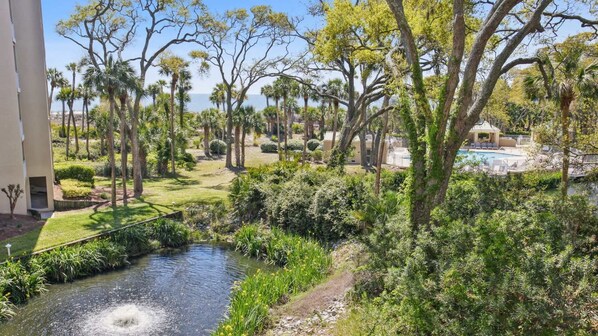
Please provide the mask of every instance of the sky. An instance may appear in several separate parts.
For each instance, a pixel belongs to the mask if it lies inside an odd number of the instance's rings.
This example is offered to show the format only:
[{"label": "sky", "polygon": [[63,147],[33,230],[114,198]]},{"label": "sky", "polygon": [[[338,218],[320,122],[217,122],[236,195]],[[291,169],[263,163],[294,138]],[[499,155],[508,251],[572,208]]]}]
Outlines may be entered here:
[{"label": "sky", "polygon": [[[77,4],[86,4],[87,0],[41,0],[42,4],[44,29],[46,49],[46,62],[48,68],[56,68],[63,71],[67,63],[78,62],[84,55],[83,49],[72,42],[59,35],[56,31],[56,26],[59,20],[68,18]],[[307,15],[307,9],[310,0],[204,0],[210,11],[218,13],[237,8],[249,8],[256,5],[270,5],[274,10],[287,13],[292,16],[301,16],[304,23],[314,22],[314,18]],[[213,87],[220,81],[214,68],[209,74],[201,77],[194,75],[192,93],[210,93]],[[190,51],[198,48],[192,45],[180,45],[172,48],[172,52],[181,56],[187,56]],[[154,69],[148,73],[147,83],[151,83],[161,78],[156,69]],[[269,81],[264,81],[251,89],[249,94],[259,94],[260,87]],[[303,47],[297,46],[294,51],[298,53]]]}]

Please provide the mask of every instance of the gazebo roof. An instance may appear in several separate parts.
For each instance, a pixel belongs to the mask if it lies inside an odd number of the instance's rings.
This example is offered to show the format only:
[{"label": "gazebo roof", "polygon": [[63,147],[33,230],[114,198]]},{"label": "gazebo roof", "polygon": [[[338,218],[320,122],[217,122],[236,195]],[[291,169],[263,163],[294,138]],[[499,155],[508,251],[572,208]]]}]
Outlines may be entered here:
[{"label": "gazebo roof", "polygon": [[500,132],[500,129],[490,124],[490,123],[486,121],[482,121],[477,123],[476,124],[470,131],[470,133],[478,133],[482,132],[487,133],[493,133]]}]

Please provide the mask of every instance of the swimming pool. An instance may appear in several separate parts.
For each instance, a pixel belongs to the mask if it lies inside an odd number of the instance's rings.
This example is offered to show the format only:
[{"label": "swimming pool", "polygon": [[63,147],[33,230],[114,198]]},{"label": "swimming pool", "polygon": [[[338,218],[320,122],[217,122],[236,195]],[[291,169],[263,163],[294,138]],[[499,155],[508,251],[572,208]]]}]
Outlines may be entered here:
[{"label": "swimming pool", "polygon": [[478,160],[490,162],[494,160],[501,159],[512,159],[523,158],[523,156],[519,155],[495,151],[478,151],[458,150],[458,156],[465,160]]}]

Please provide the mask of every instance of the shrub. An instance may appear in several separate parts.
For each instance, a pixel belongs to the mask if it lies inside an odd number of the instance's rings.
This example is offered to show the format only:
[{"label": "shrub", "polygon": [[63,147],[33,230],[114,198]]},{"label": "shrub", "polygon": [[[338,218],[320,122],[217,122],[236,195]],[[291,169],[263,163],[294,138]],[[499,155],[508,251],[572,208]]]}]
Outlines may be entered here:
[{"label": "shrub", "polygon": [[316,232],[312,216],[310,212],[312,201],[316,189],[317,188],[297,179],[294,179],[284,184],[278,194],[274,197],[269,197],[266,202],[267,215],[271,224],[291,231],[304,236],[312,235],[316,235],[321,232]]},{"label": "shrub", "polygon": [[278,144],[275,142],[265,142],[260,145],[260,148],[263,153],[277,153],[278,151]]},{"label": "shrub", "polygon": [[4,295],[0,295],[0,322],[4,320],[6,320],[14,316],[15,312],[14,311],[14,305],[10,302],[8,298],[8,294]]},{"label": "shrub", "polygon": [[151,225],[149,229],[151,238],[159,241],[162,247],[168,247],[173,248],[180,247],[186,244],[190,241],[191,234],[191,230],[183,223],[168,219],[160,219],[150,224]]},{"label": "shrub", "polygon": [[215,202],[207,202],[194,204],[186,208],[184,216],[186,225],[201,230],[205,230],[212,229],[214,232],[223,234],[232,232],[234,227],[229,219],[229,210],[225,202],[220,200]]},{"label": "shrub", "polygon": [[225,142],[221,140],[215,139],[209,142],[210,153],[213,155],[222,155],[226,153],[226,150],[227,146]]},{"label": "shrub", "polygon": [[311,153],[313,160],[317,162],[321,162],[323,158],[323,154],[322,150],[318,149],[316,149]]},{"label": "shrub", "polygon": [[[303,142],[299,140],[289,140],[291,141],[287,141],[287,146],[286,148],[290,151],[302,151],[303,149]],[[283,146],[284,148],[284,144],[280,144]]]},{"label": "shrub", "polygon": [[295,123],[292,126],[292,130],[294,134],[303,134],[304,132],[304,126],[303,124]]},{"label": "shrub", "polygon": [[[15,304],[20,304],[25,303],[28,299],[45,291],[45,281],[42,270],[39,267],[31,266],[29,270],[22,261],[17,261],[9,260],[0,266],[0,297],[6,298],[11,302]],[[4,315],[8,313],[11,307],[7,304],[0,304],[0,307],[3,306],[0,310],[5,310]]]},{"label": "shrub", "polygon": [[90,183],[84,182],[79,181],[74,179],[65,179],[61,181],[61,187],[63,194],[64,199],[74,199],[87,198],[91,195],[92,187]]},{"label": "shrub", "polygon": [[561,173],[557,171],[556,172],[544,171],[529,171],[529,172],[510,174],[510,182],[514,187],[522,189],[523,188],[531,188],[537,190],[547,190],[556,189],[560,186],[561,180]]},{"label": "shrub", "polygon": [[279,302],[288,295],[297,293],[305,290],[317,283],[327,275],[330,267],[331,261],[325,250],[316,243],[297,236],[289,235],[278,229],[267,230],[251,224],[240,229],[235,236],[235,242],[238,249],[248,256],[254,256],[284,267],[273,273],[267,273],[259,272],[245,279],[232,293],[229,313],[227,319],[221,322],[214,334],[219,335],[249,335],[258,334],[263,328],[266,322],[270,307]]},{"label": "shrub", "polygon": [[126,229],[120,230],[113,234],[111,239],[117,244],[124,247],[127,254],[133,256],[142,254],[147,252],[151,250],[152,246],[150,241],[148,229],[144,226],[138,225]]},{"label": "shrub", "polygon": [[272,135],[271,138],[270,138],[272,142],[277,143],[278,141],[278,137],[276,135]]},{"label": "shrub", "polygon": [[55,168],[54,172],[55,174],[55,179],[59,182],[65,179],[74,179],[83,182],[87,182],[93,185],[95,172],[93,168],[81,165],[67,165],[69,166]]},{"label": "shrub", "polygon": [[313,231],[316,237],[325,240],[333,240],[347,236],[357,230],[357,222],[352,213],[353,209],[352,205],[351,194],[347,184],[341,178],[332,178],[322,185],[314,195],[310,210],[311,217],[313,222]]},{"label": "shrub", "polygon": [[100,240],[84,244],[59,248],[37,256],[32,259],[37,264],[38,264],[45,270],[46,278],[51,282],[69,282],[81,277],[91,275],[105,270],[112,269],[123,266],[127,264],[125,247],[119,245],[108,240]]},{"label": "shrub", "polygon": [[565,204],[543,196],[537,196],[513,210],[486,211],[467,224],[438,212],[435,216],[435,224],[428,230],[422,230],[414,237],[404,209],[393,220],[374,228],[374,233],[368,243],[371,253],[372,268],[381,272],[385,291],[381,298],[383,302],[381,309],[394,318],[388,322],[398,326],[397,335],[470,335],[474,334],[525,335],[592,334],[591,310],[598,281],[594,275],[595,265],[580,240],[587,240],[588,232],[573,234],[570,229],[586,222],[592,231],[597,229],[595,215],[584,206],[577,206],[581,199]]},{"label": "shrub", "polygon": [[312,140],[307,141],[307,146],[308,150],[313,151],[315,151],[321,144],[321,142],[319,140],[315,139],[310,139]]},{"label": "shrub", "polygon": [[381,186],[383,191],[398,191],[402,188],[403,184],[406,180],[408,175],[408,171],[391,171],[383,169],[381,173]]}]

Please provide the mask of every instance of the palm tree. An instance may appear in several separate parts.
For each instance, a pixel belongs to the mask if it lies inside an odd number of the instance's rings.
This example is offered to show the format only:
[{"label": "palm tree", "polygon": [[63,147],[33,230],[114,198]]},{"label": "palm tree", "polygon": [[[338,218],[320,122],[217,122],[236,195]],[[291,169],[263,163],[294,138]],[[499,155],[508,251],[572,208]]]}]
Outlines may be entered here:
[{"label": "palm tree", "polygon": [[78,133],[74,115],[74,101],[80,97],[80,93],[77,89],[76,82],[76,75],[81,69],[81,64],[71,62],[66,67],[68,71],[71,71],[72,75],[71,90],[71,94],[67,103],[69,110],[69,117],[67,125],[67,143],[66,150],[68,159],[68,153],[70,138],[70,123],[72,119],[74,129],[75,141],[75,153],[76,155],[79,151]]},{"label": "palm tree", "polygon": [[279,157],[279,161],[282,161],[281,141],[280,126],[280,116],[279,101],[283,94],[283,87],[276,81],[275,81],[272,86],[273,86],[273,98],[275,103],[276,115],[277,142],[277,150]]},{"label": "palm tree", "polygon": [[266,99],[267,107],[270,107],[270,99],[273,98],[274,94],[274,89],[272,85],[268,84],[262,87],[260,91],[261,95],[263,95]]},{"label": "palm tree", "polygon": [[158,86],[160,94],[163,94],[164,92],[164,87],[168,85],[168,84],[165,80],[161,79],[160,79],[156,81],[156,85]]},{"label": "palm tree", "polygon": [[176,144],[174,122],[174,109],[175,107],[174,102],[176,89],[183,72],[187,71],[189,63],[182,58],[168,53],[166,53],[161,57],[158,65],[160,74],[170,77],[170,136],[171,174],[176,177],[176,165],[175,156]]},{"label": "palm tree", "polygon": [[47,73],[47,77],[50,87],[50,92],[48,100],[49,110],[50,112],[51,110],[51,106],[53,99],[53,95],[55,88],[58,88],[63,87],[68,85],[67,81],[62,72],[59,71],[55,68],[49,68]]},{"label": "palm tree", "polygon": [[85,81],[93,85],[99,93],[105,94],[108,98],[109,104],[108,133],[108,140],[109,158],[111,169],[111,203],[112,207],[116,207],[116,169],[115,160],[114,137],[114,126],[115,120],[114,115],[116,104],[116,98],[123,87],[129,87],[131,79],[135,73],[133,69],[128,62],[120,60],[115,61],[113,57],[109,57],[105,63],[104,69],[99,69],[95,67],[88,68],[85,74]]},{"label": "palm tree", "polygon": [[70,96],[70,90],[66,84],[65,86],[61,87],[61,88],[56,97],[56,100],[61,102],[62,103],[61,124],[61,128],[59,134],[60,137],[66,137],[66,123],[65,119],[66,111],[66,103]]},{"label": "palm tree", "polygon": [[326,93],[337,98],[332,98],[332,103],[334,107],[333,122],[333,132],[331,148],[334,148],[336,139],[336,134],[338,126],[338,116],[340,100],[339,99],[344,96],[345,89],[343,83],[341,79],[331,79],[326,85]]},{"label": "palm tree", "polygon": [[223,109],[224,112],[225,105],[224,107],[226,96],[226,88],[224,84],[222,83],[218,83],[213,89],[211,94],[209,98],[211,103],[213,103],[219,110],[221,105]]},{"label": "palm tree", "polygon": [[152,98],[152,106],[155,111],[156,108],[156,103],[157,97],[160,93],[161,95],[161,86],[156,83],[148,85],[148,86],[146,90],[147,94],[151,96]]},{"label": "palm tree", "polygon": [[285,129],[284,128],[285,159],[288,160],[288,140],[289,136],[292,140],[292,128],[289,122],[292,122],[292,117],[288,116],[291,113],[288,104],[288,98],[296,96],[299,88],[297,82],[288,77],[279,77],[274,84],[277,88],[277,91],[279,91],[283,100],[283,121]]},{"label": "palm tree", "polygon": [[204,140],[203,138],[204,153],[206,157],[211,157],[209,145],[211,139],[210,134],[211,134],[210,130],[215,130],[218,126],[220,110],[213,108],[209,108],[202,111],[197,117],[199,122],[202,126],[204,131]]},{"label": "palm tree", "polygon": [[304,125],[303,146],[302,161],[305,162],[307,157],[307,152],[308,130],[308,123],[309,119],[308,112],[308,106],[310,98],[314,95],[314,91],[309,84],[310,84],[310,80],[306,82],[301,84],[298,93],[299,97],[303,98],[304,106],[304,110],[303,117]]},{"label": "palm tree", "polygon": [[185,104],[191,101],[189,94],[192,88],[191,79],[191,72],[185,69],[185,70],[181,71],[178,87],[177,88],[177,92],[176,96],[179,104],[179,123],[181,128],[184,128],[184,118]]},{"label": "palm tree", "polygon": [[[97,96],[90,84],[91,83],[84,83],[79,85],[79,91],[81,96],[82,102],[82,119],[81,124],[82,132],[85,132],[86,136],[86,146],[87,158],[89,161],[90,157],[89,143],[90,131],[89,126],[90,122],[89,113],[89,108],[90,102]],[[85,124],[87,127],[87,131],[85,131]]]},{"label": "palm tree", "polygon": [[236,163],[238,168],[243,168],[245,164],[245,143],[246,135],[253,130],[256,130],[260,133],[263,128],[263,120],[260,115],[255,112],[255,108],[252,106],[243,106],[237,110],[233,116],[233,120],[235,127],[235,153],[237,162]]}]

